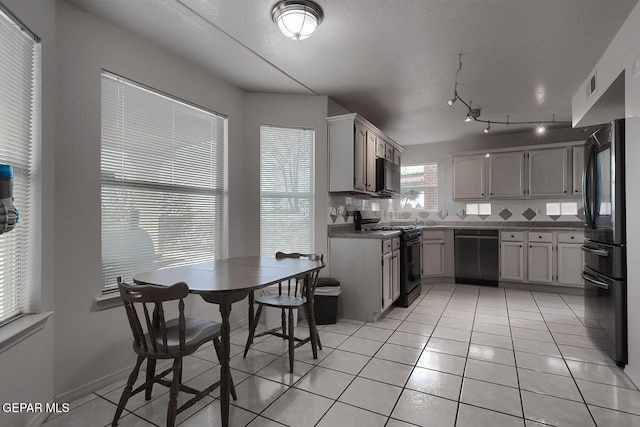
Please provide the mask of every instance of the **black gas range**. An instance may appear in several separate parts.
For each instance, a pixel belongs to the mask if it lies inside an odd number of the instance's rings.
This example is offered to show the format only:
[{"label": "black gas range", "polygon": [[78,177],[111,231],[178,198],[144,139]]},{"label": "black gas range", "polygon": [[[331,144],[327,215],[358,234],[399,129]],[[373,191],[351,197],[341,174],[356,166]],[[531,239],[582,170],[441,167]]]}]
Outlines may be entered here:
[{"label": "black gas range", "polygon": [[421,289],[421,231],[416,225],[386,225],[382,226],[377,224],[379,218],[363,217],[362,213],[356,216],[356,229],[364,231],[370,230],[395,231],[400,231],[400,296],[395,302],[395,304],[403,307],[407,307],[420,295]]}]

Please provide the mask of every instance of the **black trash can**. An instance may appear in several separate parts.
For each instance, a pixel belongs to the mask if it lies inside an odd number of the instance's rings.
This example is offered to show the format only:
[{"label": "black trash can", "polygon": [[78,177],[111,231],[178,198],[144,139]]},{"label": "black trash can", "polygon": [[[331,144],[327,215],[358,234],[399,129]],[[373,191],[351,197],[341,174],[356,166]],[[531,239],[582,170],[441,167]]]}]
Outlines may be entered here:
[{"label": "black trash can", "polygon": [[319,277],[314,299],[314,308],[315,322],[318,325],[333,324],[337,323],[337,318],[338,298],[341,292],[340,287],[340,283],[337,279],[330,277]]}]

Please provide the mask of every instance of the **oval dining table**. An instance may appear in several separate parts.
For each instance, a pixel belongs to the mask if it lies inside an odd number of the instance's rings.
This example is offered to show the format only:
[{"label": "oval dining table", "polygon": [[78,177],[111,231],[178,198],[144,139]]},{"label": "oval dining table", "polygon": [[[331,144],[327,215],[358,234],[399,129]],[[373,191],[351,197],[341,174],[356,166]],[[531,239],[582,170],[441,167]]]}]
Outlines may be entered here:
[{"label": "oval dining table", "polygon": [[[230,359],[230,324],[229,320],[232,304],[248,296],[252,297],[255,290],[292,278],[302,276],[324,267],[323,261],[317,260],[286,258],[278,259],[274,256],[245,256],[217,260],[215,261],[167,268],[159,270],[139,273],[134,276],[133,281],[138,284],[147,284],[165,286],[170,286],[178,282],[185,282],[189,288],[189,292],[200,295],[206,302],[218,304],[221,316],[220,391],[222,427],[229,427]],[[250,323],[253,313],[249,312]],[[313,349],[317,343],[312,342]]]}]

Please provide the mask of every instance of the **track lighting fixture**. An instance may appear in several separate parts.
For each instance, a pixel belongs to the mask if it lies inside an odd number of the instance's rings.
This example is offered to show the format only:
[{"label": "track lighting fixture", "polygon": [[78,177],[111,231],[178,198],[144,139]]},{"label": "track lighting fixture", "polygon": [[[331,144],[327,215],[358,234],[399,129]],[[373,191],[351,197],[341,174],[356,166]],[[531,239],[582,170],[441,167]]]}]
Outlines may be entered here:
[{"label": "track lighting fixture", "polygon": [[476,121],[480,115],[480,109],[473,109],[469,108],[469,110],[465,119],[465,122]]},{"label": "track lighting fixture", "polygon": [[479,119],[480,113],[480,109],[472,109],[471,105],[471,101],[467,102],[460,96],[457,90],[459,73],[462,68],[461,54],[459,54],[459,65],[456,72],[454,88],[454,97],[448,100],[447,103],[450,107],[458,100],[468,109],[465,122],[477,121],[478,122],[486,123],[487,127],[483,129],[483,133],[489,133],[492,123],[506,125],[512,124],[516,125],[529,124],[537,124],[536,132],[540,135],[546,133],[546,129],[545,124],[571,124],[571,122],[565,121],[556,121],[554,113],[551,121],[510,121],[509,115],[506,116],[506,121],[492,121]]}]

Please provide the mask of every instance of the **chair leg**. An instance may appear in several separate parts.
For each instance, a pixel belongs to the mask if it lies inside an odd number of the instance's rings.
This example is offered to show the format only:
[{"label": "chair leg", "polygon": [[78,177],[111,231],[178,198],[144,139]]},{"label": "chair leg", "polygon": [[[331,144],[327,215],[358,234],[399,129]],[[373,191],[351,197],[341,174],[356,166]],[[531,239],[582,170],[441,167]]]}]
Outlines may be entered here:
[{"label": "chair leg", "polygon": [[[221,346],[219,338],[214,338],[213,341],[214,347],[218,358],[220,361],[220,356]],[[235,388],[232,377],[230,375],[229,381],[230,379],[230,393],[233,399],[233,400],[237,400],[237,397]]]},{"label": "chair leg", "polygon": [[121,396],[111,426],[117,426],[118,421],[131,395],[132,390],[135,382],[137,378],[139,371],[141,365],[144,360],[144,357],[138,356],[135,367],[133,369],[129,377],[126,385]]},{"label": "chair leg", "polygon": [[[288,314],[288,326],[289,332],[288,330],[289,350],[289,361],[290,373],[293,373],[294,361],[294,326],[293,309],[289,307]],[[284,314],[284,309],[283,312]]]},{"label": "chair leg", "polygon": [[258,305],[253,321],[254,322],[250,325],[249,332],[249,333],[245,347],[243,358],[246,358],[246,356],[250,347],[250,346],[253,342],[254,335],[261,315],[262,309],[262,305]]},{"label": "chair leg", "polygon": [[145,391],[145,400],[150,400],[152,395],[153,382],[149,382],[155,377],[156,363],[156,359],[151,359],[151,358],[147,360],[147,364],[146,379],[147,383],[149,383]]},{"label": "chair leg", "polygon": [[282,329],[283,339],[286,339],[287,334],[286,317],[285,309],[282,309],[281,312],[281,327]]},{"label": "chair leg", "polygon": [[179,358],[174,359],[173,368],[173,377],[170,388],[170,396],[169,403],[167,411],[167,419],[166,423],[167,427],[174,427],[177,414],[177,398],[180,386],[180,379],[182,375],[182,357],[177,357]]},{"label": "chair leg", "polygon": [[308,301],[305,305],[305,310],[307,314],[307,318],[309,325],[309,329],[311,341],[312,350],[313,358],[317,360],[317,348],[323,349],[319,343],[319,335],[317,332],[317,327],[316,327],[314,314],[312,304]]}]

